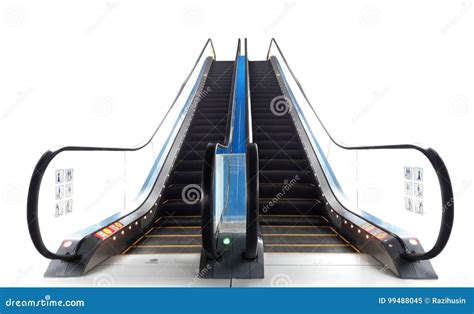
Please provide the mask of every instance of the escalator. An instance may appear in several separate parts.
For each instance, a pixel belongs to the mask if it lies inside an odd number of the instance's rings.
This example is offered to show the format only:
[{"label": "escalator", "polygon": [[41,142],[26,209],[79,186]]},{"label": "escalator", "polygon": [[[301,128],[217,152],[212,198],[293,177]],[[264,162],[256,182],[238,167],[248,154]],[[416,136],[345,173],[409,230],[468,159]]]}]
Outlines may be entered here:
[{"label": "escalator", "polygon": [[[265,252],[332,252],[336,253],[345,252],[357,252],[356,248],[335,231],[323,213],[321,193],[317,187],[315,177],[292,119],[270,61],[251,61],[249,65],[253,126],[253,140],[259,146],[260,174],[259,179],[260,193],[259,212]],[[277,101],[282,101],[278,109]]]},{"label": "escalator", "polygon": [[[429,260],[441,253],[448,241],[453,224],[454,210],[452,186],[446,166],[437,152],[432,148],[411,144],[368,146],[348,146],[336,142],[322,122],[275,40],[271,39],[266,61],[249,61],[249,100],[251,109],[253,142],[258,146],[258,166],[250,177],[258,178],[258,192],[254,192],[258,201],[258,220],[265,253],[362,253],[370,255],[401,279],[437,279],[436,274]],[[422,242],[430,248],[424,249]]]},{"label": "escalator", "polygon": [[[248,61],[246,39],[244,55],[239,39],[235,61],[217,61],[213,45],[209,38],[166,114],[150,139],[141,146],[126,148],[65,146],[45,152],[36,165],[30,183],[27,206],[27,220],[30,236],[38,252],[51,261],[45,275],[49,277],[82,276],[112,256],[129,255],[201,253],[199,272],[200,278],[234,278],[247,279],[264,277],[264,254],[282,253],[297,259],[302,256],[294,253],[353,253],[355,259],[359,253],[371,255],[399,278],[433,279],[437,276],[429,260],[441,253],[449,239],[453,223],[454,205],[452,186],[446,166],[434,149],[410,144],[373,146],[344,146],[335,141],[322,123],[273,38],[265,61]],[[375,189],[380,199],[367,198],[367,188]]]},{"label": "escalator", "polygon": [[162,216],[156,220],[152,228],[125,250],[122,254],[187,253],[199,253],[201,249],[201,240],[200,219],[201,209],[199,199],[201,191],[200,186],[202,178],[203,159],[207,143],[224,143],[226,139],[230,97],[234,62],[230,61],[213,61],[210,68],[203,90],[207,92],[197,104],[196,110],[164,189],[159,204],[159,210]]},{"label": "escalator", "polygon": [[[172,253],[202,253],[202,239],[202,186],[205,152],[208,145],[227,145],[233,124],[232,117],[233,113],[236,61],[217,61],[213,43],[208,39],[193,67],[178,92],[176,97],[150,139],[140,146],[128,148],[116,147],[90,147],[66,146],[47,151],[39,160],[33,172],[28,195],[27,212],[28,227],[32,241],[39,253],[52,260],[45,274],[46,277],[61,277],[82,276],[109,258],[118,254],[127,255]],[[237,55],[241,52],[239,40]],[[55,209],[54,215],[49,211]]]}]

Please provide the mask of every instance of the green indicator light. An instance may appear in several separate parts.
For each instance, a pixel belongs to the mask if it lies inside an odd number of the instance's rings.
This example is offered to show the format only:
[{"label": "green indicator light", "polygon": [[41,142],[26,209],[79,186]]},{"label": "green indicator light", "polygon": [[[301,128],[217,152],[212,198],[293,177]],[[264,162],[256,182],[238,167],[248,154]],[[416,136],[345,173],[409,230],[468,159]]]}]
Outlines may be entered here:
[{"label": "green indicator light", "polygon": [[225,245],[229,245],[231,243],[231,239],[229,237],[225,237],[223,240],[223,244]]}]

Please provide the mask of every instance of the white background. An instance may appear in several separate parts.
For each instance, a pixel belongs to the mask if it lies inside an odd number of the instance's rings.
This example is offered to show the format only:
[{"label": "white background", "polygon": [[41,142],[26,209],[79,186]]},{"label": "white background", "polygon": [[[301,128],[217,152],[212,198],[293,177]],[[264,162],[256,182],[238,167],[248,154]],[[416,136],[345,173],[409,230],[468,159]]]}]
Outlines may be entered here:
[{"label": "white background", "polygon": [[472,285],[473,273],[472,231],[473,151],[472,147],[474,86],[474,1],[278,1],[166,1],[74,1],[8,1],[0,0],[0,245],[2,252],[0,264],[0,285],[27,285],[41,277],[48,261],[38,255],[31,243],[26,226],[26,199],[29,179],[36,162],[44,151],[56,145],[134,146],[149,136],[171,103],[206,39],[210,36],[214,41],[218,59],[233,60],[238,37],[248,37],[250,60],[264,60],[270,37],[276,37],[289,62],[326,125],[336,138],[347,144],[424,143],[434,147],[446,162],[453,182],[456,202],[456,217],[452,237],[446,249],[433,263],[440,276],[451,285]]}]

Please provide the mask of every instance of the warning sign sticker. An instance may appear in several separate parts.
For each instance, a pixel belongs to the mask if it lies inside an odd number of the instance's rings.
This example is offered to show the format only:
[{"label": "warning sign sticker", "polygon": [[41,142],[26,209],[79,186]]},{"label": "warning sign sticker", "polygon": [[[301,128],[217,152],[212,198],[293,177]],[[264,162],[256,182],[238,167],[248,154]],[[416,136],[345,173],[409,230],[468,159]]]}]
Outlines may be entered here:
[{"label": "warning sign sticker", "polygon": [[125,226],[123,224],[119,222],[116,222],[112,224],[95,233],[95,237],[100,238],[98,239],[104,240],[106,239],[117,232]]}]

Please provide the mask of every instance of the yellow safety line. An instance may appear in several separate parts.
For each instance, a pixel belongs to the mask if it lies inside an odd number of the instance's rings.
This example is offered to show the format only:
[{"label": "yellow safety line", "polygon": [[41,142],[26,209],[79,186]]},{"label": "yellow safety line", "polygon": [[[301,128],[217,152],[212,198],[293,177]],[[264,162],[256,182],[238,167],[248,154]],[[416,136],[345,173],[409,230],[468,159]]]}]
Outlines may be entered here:
[{"label": "yellow safety line", "polygon": [[126,255],[126,253],[134,246],[129,246],[126,250],[121,253],[121,255]]},{"label": "yellow safety line", "polygon": [[344,241],[350,246],[358,253],[361,253],[358,249],[347,240],[341,235],[332,227],[330,227],[333,232],[334,232]]},{"label": "yellow safety line", "polygon": [[148,231],[145,233],[145,237],[146,236],[153,230],[154,230],[155,227],[152,228]]},{"label": "yellow safety line", "polygon": [[295,225],[297,226],[285,225],[262,225],[262,227],[280,228],[330,228],[330,226],[301,226]]},{"label": "yellow safety line", "polygon": [[149,232],[155,228],[156,227],[154,227],[150,229],[150,231],[149,231],[144,235],[139,238],[131,245],[124,251],[120,254],[122,255],[126,255],[127,252],[138,243],[145,237],[146,237],[146,236]]},{"label": "yellow safety line", "polygon": [[[283,202],[300,201],[312,201],[316,203],[321,203],[321,201],[317,199],[307,198],[289,198],[287,199],[280,199],[279,202]],[[270,201],[274,199],[272,198],[260,198],[260,200],[265,201]],[[298,216],[296,215],[290,215],[293,216]]]},{"label": "yellow safety line", "polygon": [[140,248],[186,248],[197,247],[201,247],[201,245],[137,245],[133,247]]},{"label": "yellow safety line", "polygon": [[265,246],[278,247],[334,247],[334,246],[338,247],[342,246],[346,247],[351,245],[345,244],[265,244]]},{"label": "yellow safety line", "polygon": [[201,237],[201,234],[194,235],[194,234],[189,235],[181,234],[172,234],[168,235],[146,235],[145,237],[149,238],[153,238],[164,237],[164,238],[171,237]]},{"label": "yellow safety line", "polygon": [[[132,245],[131,245],[122,252],[121,255],[126,255],[131,248],[135,247],[140,247],[135,245],[140,242],[144,237],[159,237],[159,234],[158,236],[154,235],[149,235],[153,230],[161,228],[201,228],[198,226],[191,226],[187,227],[179,226],[174,227],[153,227],[149,229],[146,233],[135,241],[134,241]],[[156,219],[154,223],[157,223],[159,221],[163,218],[171,217],[173,216],[163,216]],[[174,217],[192,218],[199,217],[201,216],[176,216]],[[179,237],[184,235],[171,235]],[[194,237],[194,234],[189,236]],[[166,234],[162,236],[166,237]],[[195,235],[196,237],[201,235]]]},{"label": "yellow safety line", "polygon": [[292,217],[296,218],[309,217],[322,217],[324,216],[318,215],[282,215],[274,214],[276,215],[271,214],[269,215],[261,215],[261,217]]},{"label": "yellow safety line", "polygon": [[156,228],[163,229],[188,229],[186,228],[192,229],[201,228],[201,226],[164,226],[162,227],[158,227]]},{"label": "yellow safety line", "polygon": [[166,252],[158,252],[160,253],[151,252],[145,253],[147,252],[136,253],[133,255],[148,255],[165,254],[199,254],[199,252],[185,252],[187,251],[181,252],[170,252],[164,251]]},{"label": "yellow safety line", "polygon": [[145,236],[144,234],[143,236],[142,236],[138,239],[131,245],[120,254],[122,255],[126,255],[127,252],[136,244],[142,240]]},{"label": "yellow safety line", "polygon": [[273,236],[290,237],[299,237],[297,236],[303,237],[308,236],[321,237],[325,236],[336,237],[339,235],[335,234],[267,234],[263,233],[263,236]]},{"label": "yellow safety line", "polygon": [[[289,252],[281,251],[264,251],[264,253],[269,254],[308,254],[308,252],[303,252],[287,251]],[[331,253],[325,252],[310,252],[310,254],[356,254],[358,253],[350,252],[329,252]]]}]

